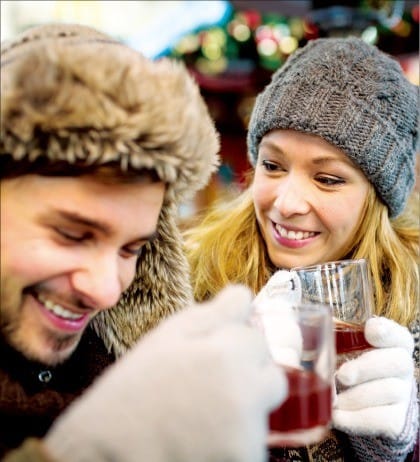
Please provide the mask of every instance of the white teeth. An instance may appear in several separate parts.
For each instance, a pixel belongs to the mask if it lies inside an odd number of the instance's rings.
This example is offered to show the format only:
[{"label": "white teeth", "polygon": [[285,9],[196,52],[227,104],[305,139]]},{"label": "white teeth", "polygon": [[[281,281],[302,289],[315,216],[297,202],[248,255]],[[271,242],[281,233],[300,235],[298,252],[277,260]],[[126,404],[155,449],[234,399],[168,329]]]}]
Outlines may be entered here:
[{"label": "white teeth", "polygon": [[43,296],[42,295],[38,295],[38,299],[44,306],[47,310],[62,318],[66,319],[75,320],[80,319],[84,316],[82,315],[73,313],[65,309],[61,306],[47,299]]},{"label": "white teeth", "polygon": [[276,228],[279,233],[281,237],[286,238],[292,240],[300,240],[309,238],[315,236],[316,232],[296,231],[289,231],[279,225],[276,225]]}]

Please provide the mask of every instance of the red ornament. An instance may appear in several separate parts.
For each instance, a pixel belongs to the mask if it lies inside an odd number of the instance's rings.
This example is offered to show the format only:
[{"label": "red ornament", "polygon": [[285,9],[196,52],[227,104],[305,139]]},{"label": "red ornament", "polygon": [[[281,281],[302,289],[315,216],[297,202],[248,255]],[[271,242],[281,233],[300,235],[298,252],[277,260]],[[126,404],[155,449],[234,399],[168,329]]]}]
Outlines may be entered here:
[{"label": "red ornament", "polygon": [[261,23],[261,15],[258,11],[254,10],[249,10],[241,12],[246,20],[248,26],[251,30],[255,30]]}]

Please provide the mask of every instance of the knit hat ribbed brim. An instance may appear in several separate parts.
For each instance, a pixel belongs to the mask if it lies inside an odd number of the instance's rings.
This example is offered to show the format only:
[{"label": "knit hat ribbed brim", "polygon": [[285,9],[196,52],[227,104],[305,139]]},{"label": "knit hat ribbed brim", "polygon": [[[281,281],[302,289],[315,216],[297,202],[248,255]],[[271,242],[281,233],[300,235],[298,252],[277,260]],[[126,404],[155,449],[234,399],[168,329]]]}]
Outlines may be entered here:
[{"label": "knit hat ribbed brim", "polygon": [[403,209],[415,180],[415,157],[418,144],[418,88],[406,79],[399,64],[394,59],[358,38],[352,37],[344,39],[320,39],[311,41],[291,56],[283,67],[273,74],[271,82],[257,98],[250,121],[247,140],[250,161],[255,166],[261,138],[272,129],[291,129],[317,135],[344,151],[353,162],[358,165],[375,188],[381,199],[388,207],[391,217],[397,216]]}]

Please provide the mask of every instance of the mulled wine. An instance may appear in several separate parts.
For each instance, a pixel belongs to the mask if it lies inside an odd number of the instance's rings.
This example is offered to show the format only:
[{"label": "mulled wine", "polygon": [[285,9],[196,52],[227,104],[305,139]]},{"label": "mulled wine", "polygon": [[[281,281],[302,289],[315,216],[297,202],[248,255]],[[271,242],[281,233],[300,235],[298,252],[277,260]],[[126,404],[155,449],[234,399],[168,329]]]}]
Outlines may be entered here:
[{"label": "mulled wine", "polygon": [[325,426],[329,424],[331,417],[331,407],[332,401],[331,384],[326,382],[313,372],[287,367],[282,368],[286,375],[289,387],[289,393],[288,397],[284,403],[270,414],[269,421],[270,430],[273,432],[284,432],[309,429],[320,426]]},{"label": "mulled wine", "polygon": [[335,324],[334,328],[335,332],[336,345],[336,349],[337,355],[345,354],[351,352],[364,350],[372,348],[365,338],[364,333],[364,325],[355,325],[348,323],[344,323],[340,322]]}]

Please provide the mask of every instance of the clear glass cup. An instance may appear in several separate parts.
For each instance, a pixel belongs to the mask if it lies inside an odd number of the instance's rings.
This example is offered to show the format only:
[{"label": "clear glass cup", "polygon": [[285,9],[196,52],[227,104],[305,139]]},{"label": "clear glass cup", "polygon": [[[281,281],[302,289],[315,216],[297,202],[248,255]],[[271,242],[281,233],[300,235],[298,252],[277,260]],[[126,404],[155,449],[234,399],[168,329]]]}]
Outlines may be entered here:
[{"label": "clear glass cup", "polygon": [[302,303],[321,303],[330,306],[333,314],[337,360],[338,365],[347,360],[353,358],[365,350],[372,348],[364,337],[364,324],[373,314],[373,292],[370,274],[366,259],[348,260],[331,262],[292,269],[291,273],[297,276],[300,286]]},{"label": "clear glass cup", "polygon": [[321,441],[329,430],[331,422],[332,388],[335,363],[335,351],[331,311],[328,306],[317,304],[288,306],[279,302],[270,308],[266,307],[256,315],[254,322],[264,333],[272,356],[275,362],[285,372],[289,387],[288,396],[281,406],[270,413],[269,422],[270,430],[268,440],[268,447],[297,447],[315,443]]}]

